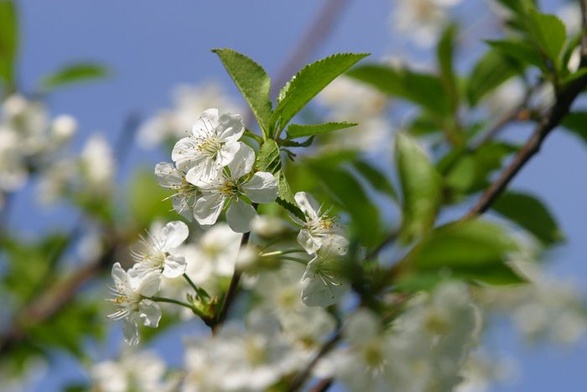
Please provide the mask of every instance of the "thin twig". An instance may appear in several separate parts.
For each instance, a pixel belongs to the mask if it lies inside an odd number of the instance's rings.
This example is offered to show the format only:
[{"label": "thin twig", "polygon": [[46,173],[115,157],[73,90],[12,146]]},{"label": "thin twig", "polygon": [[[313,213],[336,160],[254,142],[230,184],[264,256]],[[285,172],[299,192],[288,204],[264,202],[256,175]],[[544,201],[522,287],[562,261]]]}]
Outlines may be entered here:
[{"label": "thin twig", "polygon": [[[463,219],[467,219],[475,217],[487,211],[509,184],[516,175],[524,166],[540,149],[544,140],[553,129],[557,126],[569,111],[572,104],[576,98],[583,90],[587,85],[587,75],[583,75],[564,88],[557,97],[556,101],[548,112],[537,125],[535,130],[530,138],[518,153],[510,164],[483,194],[476,204],[470,209]],[[582,55],[581,66],[586,64],[587,57]]]},{"label": "thin twig", "polygon": [[334,335],[322,346],[320,350],[305,368],[296,375],[290,386],[290,391],[296,391],[300,389],[309,377],[311,372],[318,362],[322,358],[333,349],[335,348],[338,343],[341,339],[341,333],[339,329],[335,335]]},{"label": "thin twig", "polygon": [[[235,266],[234,272],[232,277],[228,288],[223,300],[222,306],[212,327],[212,331],[216,332],[226,319],[229,310],[236,297],[241,276],[242,276],[242,271]],[[243,234],[241,242],[241,249],[248,244],[250,236],[250,232]]]}]

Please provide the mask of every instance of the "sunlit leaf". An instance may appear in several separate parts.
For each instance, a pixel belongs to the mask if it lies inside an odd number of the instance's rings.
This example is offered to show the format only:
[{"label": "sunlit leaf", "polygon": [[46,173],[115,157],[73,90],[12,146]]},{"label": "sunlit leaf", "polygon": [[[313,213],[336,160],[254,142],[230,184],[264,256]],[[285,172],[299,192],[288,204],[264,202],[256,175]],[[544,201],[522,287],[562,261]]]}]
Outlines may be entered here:
[{"label": "sunlit leaf", "polygon": [[402,194],[402,223],[400,233],[400,237],[404,242],[408,242],[426,233],[434,224],[441,199],[441,179],[434,166],[415,140],[403,133],[398,133],[396,141],[396,159]]},{"label": "sunlit leaf", "polygon": [[272,123],[278,123],[278,131],[285,127],[289,122],[308,102],[328,85],[333,80],[368,54],[343,53],[330,56],[308,65],[298,72],[282,90],[279,95],[279,99],[272,118]]},{"label": "sunlit leaf", "polygon": [[231,49],[215,49],[212,51],[218,55],[225,68],[248,103],[264,134],[267,138],[272,125],[269,121],[271,114],[271,105],[270,96],[271,80],[263,68],[248,57]]}]

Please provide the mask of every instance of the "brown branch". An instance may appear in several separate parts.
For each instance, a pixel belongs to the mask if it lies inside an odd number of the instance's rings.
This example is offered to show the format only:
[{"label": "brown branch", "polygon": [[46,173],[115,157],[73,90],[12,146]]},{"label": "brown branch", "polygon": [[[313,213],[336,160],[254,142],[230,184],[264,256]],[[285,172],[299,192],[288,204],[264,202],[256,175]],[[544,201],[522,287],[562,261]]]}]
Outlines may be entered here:
[{"label": "brown branch", "polygon": [[[583,75],[566,86],[556,97],[556,101],[548,112],[537,125],[531,137],[518,153],[510,164],[483,194],[477,202],[462,219],[467,219],[475,217],[487,211],[509,184],[517,174],[534,155],[539,152],[543,142],[550,132],[558,126],[565,115],[569,113],[572,104],[578,95],[584,90],[587,85],[587,75]],[[582,55],[581,64],[582,68],[587,62],[587,57]]]},{"label": "brown branch", "polygon": [[[338,343],[341,339],[341,333],[339,328],[336,334],[323,345],[320,350],[310,362],[303,370],[298,373],[292,382],[289,389],[291,391],[296,391],[300,389],[309,377],[311,372],[318,362],[322,358],[333,349],[335,348]],[[324,380],[328,385],[326,388],[331,384],[332,380]],[[322,391],[327,389],[313,389],[316,390],[320,390]],[[319,383],[319,385],[323,383]]]},{"label": "brown branch", "polygon": [[[242,271],[235,266],[234,272],[230,282],[229,286],[225,295],[219,312],[212,326],[212,330],[214,333],[217,332],[219,327],[223,324],[226,319],[229,310],[236,297],[241,276],[242,276]],[[250,232],[246,232],[248,233],[244,233],[241,242],[241,249],[248,244],[250,236]]]}]

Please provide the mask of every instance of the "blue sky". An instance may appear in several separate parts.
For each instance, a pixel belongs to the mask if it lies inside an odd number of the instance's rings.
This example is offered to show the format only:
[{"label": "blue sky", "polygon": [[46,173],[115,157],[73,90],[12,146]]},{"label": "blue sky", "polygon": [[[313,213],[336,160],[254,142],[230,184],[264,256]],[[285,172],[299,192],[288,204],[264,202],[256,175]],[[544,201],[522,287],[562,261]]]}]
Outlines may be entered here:
[{"label": "blue sky", "polygon": [[[110,67],[114,74],[106,81],[64,89],[50,96],[49,105],[53,114],[70,113],[78,119],[80,126],[79,143],[92,132],[101,131],[112,141],[130,111],[147,116],[170,104],[170,92],[179,83],[198,83],[211,78],[232,89],[230,82],[217,58],[210,50],[217,47],[230,47],[246,54],[262,64],[271,76],[277,73],[323,4],[315,0],[284,1],[266,0],[245,1],[131,0],[114,1],[64,0],[43,1],[19,0],[22,22],[22,42],[19,78],[24,89],[29,91],[42,76],[69,62],[84,60],[98,61]],[[545,146],[514,181],[514,188],[538,194],[551,208],[568,237],[567,244],[553,253],[552,273],[572,277],[578,282],[587,283],[587,244],[585,240],[587,185],[582,168],[587,167],[587,148],[574,138],[556,131],[548,139]],[[516,383],[494,387],[493,392],[585,390],[584,364],[587,360],[587,343],[583,341],[575,347],[563,350],[547,347],[531,348],[519,341],[507,326],[501,326],[491,336],[490,344],[521,361],[520,375]],[[406,46],[391,44],[392,33],[389,27],[390,0],[350,0],[336,28],[312,59],[342,51],[371,52],[374,59]],[[21,230],[32,233],[56,222],[54,213],[41,214],[32,224],[25,213],[26,204],[20,204],[12,220]],[[131,164],[153,165],[158,159],[133,150]],[[470,16],[479,8],[476,1],[466,5]]]}]

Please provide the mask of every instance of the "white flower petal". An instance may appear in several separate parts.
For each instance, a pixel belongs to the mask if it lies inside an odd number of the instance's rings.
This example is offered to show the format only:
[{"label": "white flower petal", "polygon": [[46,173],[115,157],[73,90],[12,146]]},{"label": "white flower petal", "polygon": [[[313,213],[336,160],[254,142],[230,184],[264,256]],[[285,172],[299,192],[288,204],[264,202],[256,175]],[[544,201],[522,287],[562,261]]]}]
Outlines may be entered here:
[{"label": "white flower petal", "polygon": [[312,254],[316,253],[320,247],[322,242],[321,242],[320,238],[312,236],[308,230],[302,229],[299,233],[297,237],[298,242],[304,249],[307,253]]},{"label": "white flower petal", "polygon": [[185,171],[192,167],[195,163],[202,158],[199,158],[196,140],[192,137],[185,137],[176,142],[172,151],[172,159],[176,165],[179,170]]},{"label": "white flower petal", "polygon": [[160,234],[160,238],[162,242],[161,247],[163,251],[168,251],[181,245],[187,238],[189,234],[189,230],[187,226],[184,222],[180,221],[173,221],[166,224],[162,229]]},{"label": "white flower petal", "polygon": [[124,321],[123,328],[123,332],[125,340],[128,344],[133,346],[138,344],[140,339],[138,327],[136,319],[133,317],[129,317]]},{"label": "white flower petal", "polygon": [[219,119],[219,113],[218,109],[214,108],[210,108],[201,113],[196,120],[193,125],[192,130],[193,135],[197,137],[206,134],[210,131],[215,129],[218,125]]},{"label": "white flower petal", "polygon": [[184,256],[178,256],[170,255],[165,258],[164,269],[162,274],[165,278],[169,278],[171,279],[176,278],[180,276],[185,272],[186,268],[186,262]]},{"label": "white flower petal", "polygon": [[142,322],[142,324],[148,327],[156,328],[157,327],[162,314],[160,306],[155,302],[151,300],[145,299],[139,303],[139,316]]},{"label": "white flower petal", "polygon": [[236,142],[243,134],[245,130],[243,119],[240,115],[236,114],[228,113],[224,113],[218,120],[218,136],[223,140],[227,142]]},{"label": "white flower petal", "polygon": [[323,259],[317,256],[309,262],[303,275],[301,280],[302,288],[302,301],[308,306],[317,306],[326,307],[334,304],[348,291],[350,287],[349,283],[345,281],[337,275],[332,265],[327,265],[336,261],[335,260]]},{"label": "white flower petal", "polygon": [[235,142],[227,142],[218,152],[217,163],[222,167],[227,166],[231,162],[232,162],[242,145],[244,145],[243,143]]},{"label": "white flower petal", "polygon": [[111,275],[117,287],[122,284],[123,285],[128,285],[128,279],[127,274],[122,268],[119,262],[115,262],[117,263],[114,263],[112,268]]},{"label": "white flower petal", "polygon": [[236,153],[233,160],[228,165],[233,179],[237,179],[249,173],[252,169],[252,167],[255,161],[255,154],[253,149],[244,143],[240,143],[240,148]]},{"label": "white flower petal", "polygon": [[154,172],[157,178],[160,185],[167,188],[178,189],[181,185],[183,180],[183,176],[181,172],[175,168],[175,166],[171,163],[165,162],[161,162],[156,165]]},{"label": "white flower petal", "polygon": [[138,279],[132,281],[134,287],[136,287],[136,292],[140,293],[141,295],[149,297],[152,296],[159,291],[161,283],[161,275],[159,271],[152,270],[147,273],[138,276]]},{"label": "white flower petal", "polygon": [[318,220],[319,218],[318,213],[320,206],[316,200],[313,196],[305,192],[297,192],[294,197],[294,198],[302,212],[311,220]]},{"label": "white flower petal", "polygon": [[278,186],[276,178],[273,174],[266,172],[256,172],[253,176],[247,183],[242,186],[244,194],[256,203],[268,203],[272,202],[277,198]]},{"label": "white flower petal", "polygon": [[257,214],[254,208],[250,205],[240,200],[234,200],[230,205],[227,212],[226,218],[229,225],[232,230],[238,233],[244,233],[250,231],[251,223],[252,220]]},{"label": "white flower petal", "polygon": [[208,226],[209,225],[213,225],[217,220],[221,212],[224,205],[225,198],[222,194],[218,193],[208,193],[200,197],[197,201],[194,210],[194,216],[200,225]]}]

